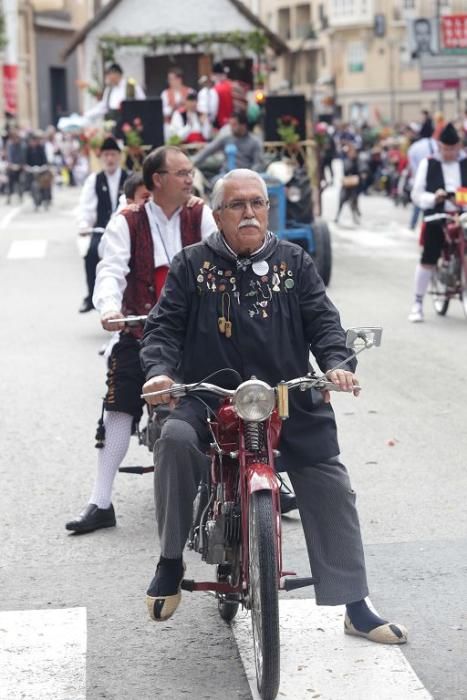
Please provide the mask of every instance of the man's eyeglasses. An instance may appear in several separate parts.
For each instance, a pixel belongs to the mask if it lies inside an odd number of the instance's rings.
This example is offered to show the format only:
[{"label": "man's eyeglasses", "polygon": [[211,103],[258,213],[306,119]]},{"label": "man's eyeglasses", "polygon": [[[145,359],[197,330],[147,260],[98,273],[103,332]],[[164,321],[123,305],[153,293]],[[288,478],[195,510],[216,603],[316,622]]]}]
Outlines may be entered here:
[{"label": "man's eyeglasses", "polygon": [[265,209],[269,209],[269,201],[261,198],[255,198],[250,200],[235,200],[227,204],[223,204],[220,208],[224,209],[228,209],[237,212],[244,212],[249,204],[252,210],[257,212],[261,211]]},{"label": "man's eyeglasses", "polygon": [[194,176],[194,171],[195,170],[192,169],[188,170],[181,170],[174,172],[163,170],[155,171],[159,174],[170,174],[178,178],[182,179],[193,178]]}]

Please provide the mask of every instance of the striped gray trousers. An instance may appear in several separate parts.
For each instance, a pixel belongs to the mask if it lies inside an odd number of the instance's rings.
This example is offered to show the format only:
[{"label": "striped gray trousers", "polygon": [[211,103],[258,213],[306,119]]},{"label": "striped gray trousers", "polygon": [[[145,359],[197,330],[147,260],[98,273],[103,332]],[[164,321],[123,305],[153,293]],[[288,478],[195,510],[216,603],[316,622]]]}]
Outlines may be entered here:
[{"label": "striped gray trousers", "polygon": [[[355,505],[356,495],[352,489],[346,468],[336,457],[311,466],[288,472],[296,495],[307,546],[312,574],[318,581],[315,587],[316,602],[321,605],[337,605],[358,601],[368,595],[364,555],[357,510]],[[201,479],[209,467],[209,460],[203,452],[194,428],[187,422],[177,419],[167,419],[154,451],[155,467],[154,478],[156,517],[162,557],[177,558],[182,556],[192,522],[193,502]]]}]

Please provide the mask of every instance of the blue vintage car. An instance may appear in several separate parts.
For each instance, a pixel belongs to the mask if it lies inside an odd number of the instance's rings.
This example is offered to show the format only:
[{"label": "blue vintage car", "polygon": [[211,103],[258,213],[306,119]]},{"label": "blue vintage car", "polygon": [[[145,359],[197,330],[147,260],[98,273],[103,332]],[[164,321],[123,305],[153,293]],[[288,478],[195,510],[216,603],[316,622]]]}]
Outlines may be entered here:
[{"label": "blue vintage car", "polygon": [[[266,183],[270,202],[269,222],[270,228],[279,238],[291,241],[301,246],[313,257],[319,273],[326,286],[330,283],[332,264],[332,254],[330,230],[327,224],[321,219],[313,218],[311,185],[305,168],[287,166],[279,161],[272,162],[266,172],[261,174]],[[226,147],[227,170],[235,168],[236,147],[232,143]]]}]

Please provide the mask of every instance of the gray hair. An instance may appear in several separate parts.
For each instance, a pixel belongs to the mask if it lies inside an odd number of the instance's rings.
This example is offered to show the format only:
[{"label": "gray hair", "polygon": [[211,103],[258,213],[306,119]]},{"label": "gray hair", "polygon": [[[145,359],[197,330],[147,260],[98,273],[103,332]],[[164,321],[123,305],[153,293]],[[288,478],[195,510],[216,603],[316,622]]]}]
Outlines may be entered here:
[{"label": "gray hair", "polygon": [[236,179],[256,179],[261,186],[265,200],[268,200],[268,195],[266,183],[258,173],[252,170],[245,168],[239,168],[231,171],[217,181],[214,187],[211,200],[211,206],[214,211],[220,209],[223,204],[225,184],[231,180]]}]

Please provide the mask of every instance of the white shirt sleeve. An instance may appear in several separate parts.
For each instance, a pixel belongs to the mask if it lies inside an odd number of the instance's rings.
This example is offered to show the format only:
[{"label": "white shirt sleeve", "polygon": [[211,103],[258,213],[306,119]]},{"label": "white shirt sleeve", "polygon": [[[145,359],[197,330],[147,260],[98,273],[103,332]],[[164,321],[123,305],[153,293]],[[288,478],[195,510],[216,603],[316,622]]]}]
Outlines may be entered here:
[{"label": "white shirt sleeve", "polygon": [[146,95],[143,89],[137,84],[135,88],[135,98],[139,100],[144,100],[146,99]]},{"label": "white shirt sleeve", "polygon": [[102,238],[102,247],[104,256],[97,266],[95,287],[93,297],[93,303],[97,310],[102,314],[109,311],[121,311],[123,295],[127,285],[126,277],[129,272],[129,263],[131,255],[131,242],[127,220],[123,215],[118,215],[111,218]]},{"label": "white shirt sleeve", "polygon": [[81,230],[92,228],[95,224],[97,217],[97,211],[98,201],[96,191],[96,173],[91,173],[85,180],[80,196],[79,209],[79,219],[78,228]]},{"label": "white shirt sleeve", "polygon": [[435,206],[435,194],[426,191],[426,180],[428,168],[428,159],[424,158],[418,166],[415,176],[413,187],[411,193],[411,198],[414,204],[424,210],[432,208]]},{"label": "white shirt sleeve", "polygon": [[218,230],[218,228],[213,216],[212,210],[206,205],[204,205],[203,208],[201,223],[201,239],[203,240],[210,236],[210,235]]},{"label": "white shirt sleeve", "polygon": [[169,136],[177,136],[183,140],[185,140],[189,134],[191,130],[190,123],[184,124],[183,119],[179,111],[174,111],[171,118],[169,128]]},{"label": "white shirt sleeve", "polygon": [[172,113],[172,108],[169,103],[167,90],[164,90],[161,94],[163,113],[164,117],[169,118],[171,117]]},{"label": "white shirt sleeve", "polygon": [[110,87],[106,87],[103,94],[102,99],[98,102],[91,108],[86,111],[83,116],[87,119],[91,121],[105,116],[108,108],[107,105],[107,96],[109,88]]}]

